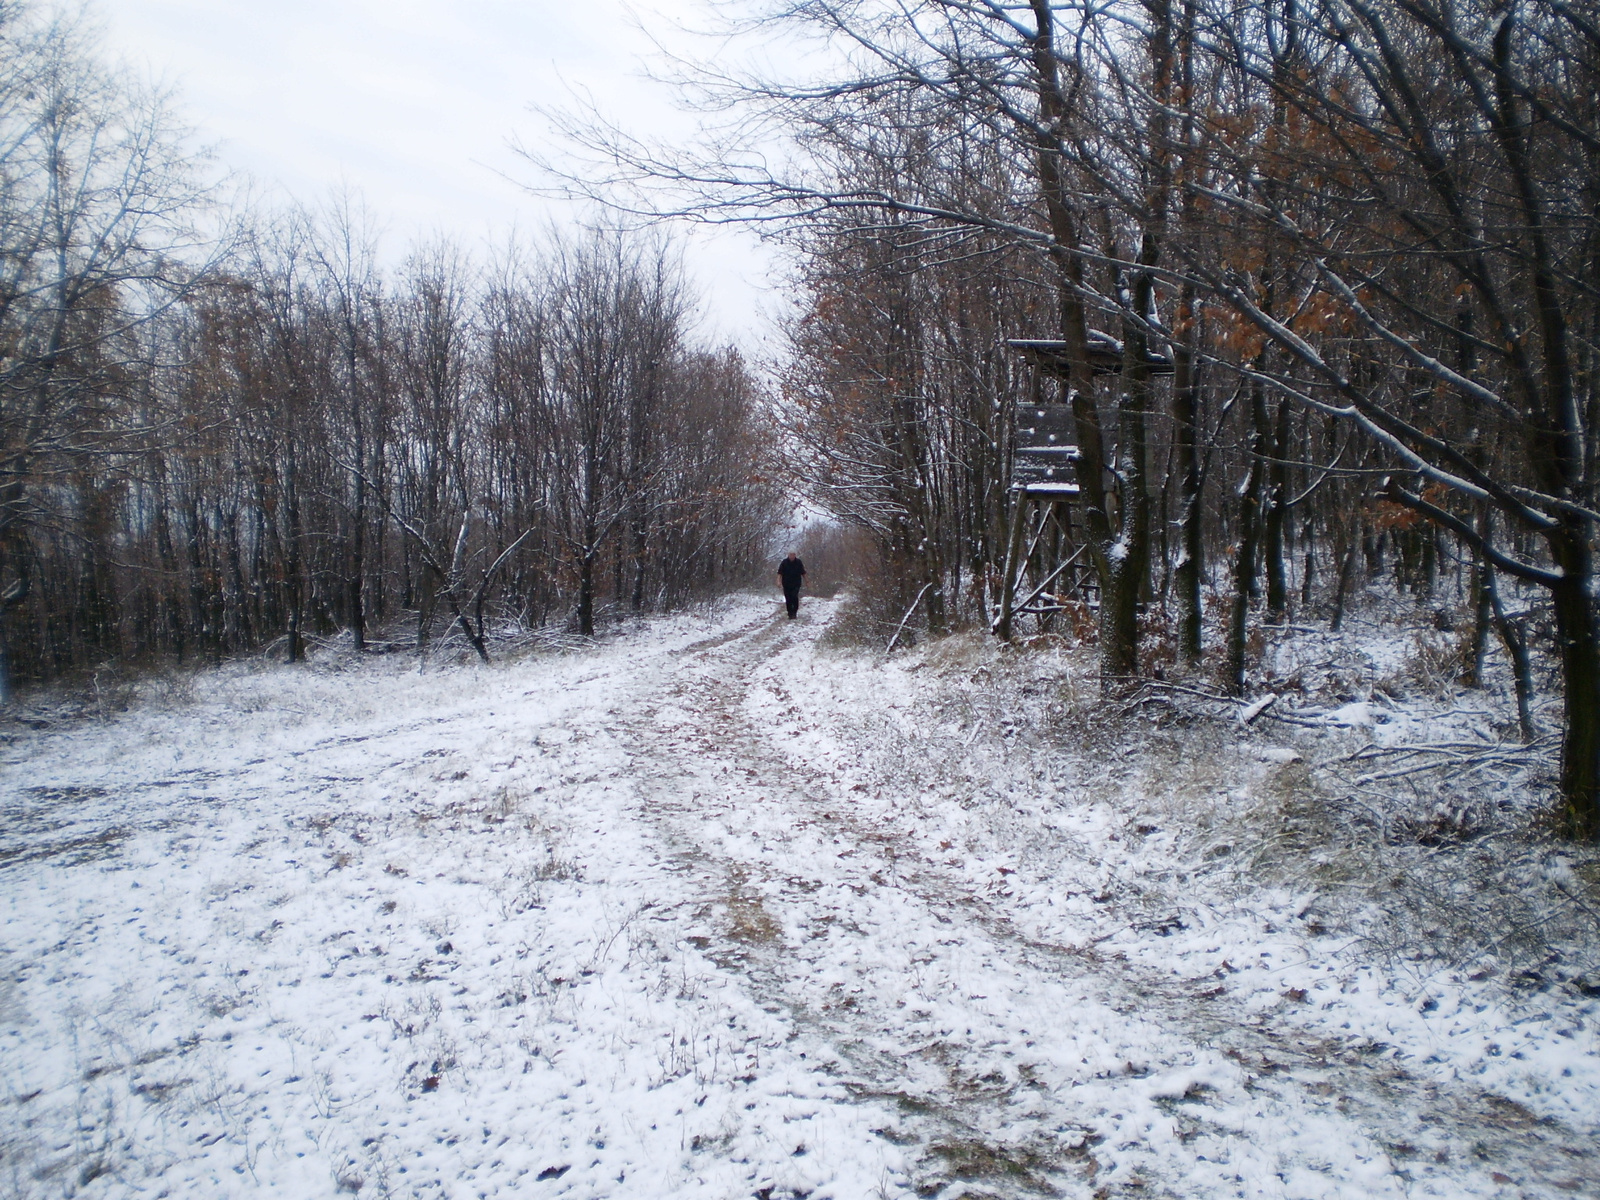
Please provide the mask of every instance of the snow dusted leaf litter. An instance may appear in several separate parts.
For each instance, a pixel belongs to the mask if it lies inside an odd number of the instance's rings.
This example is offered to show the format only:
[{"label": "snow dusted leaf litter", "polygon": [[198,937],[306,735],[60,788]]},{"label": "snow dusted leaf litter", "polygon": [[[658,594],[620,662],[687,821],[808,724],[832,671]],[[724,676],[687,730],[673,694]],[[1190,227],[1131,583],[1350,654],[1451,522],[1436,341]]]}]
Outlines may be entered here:
[{"label": "snow dusted leaf litter", "polygon": [[[1377,731],[1349,706],[1328,711],[1323,732],[1222,721],[1167,727],[1098,703],[1085,662],[1062,650],[1016,656],[964,637],[889,659],[821,647],[835,606],[812,601],[793,624],[767,601],[743,598],[578,652],[420,674],[396,659],[298,668],[236,666],[194,677],[191,695],[138,703],[116,719],[16,732],[4,752],[0,1022],[6,1049],[0,1175],[14,1196],[715,1196],[1531,1196],[1599,1193],[1597,1001],[1579,983],[1509,991],[1489,969],[1403,957],[1384,903],[1356,904],[1320,822],[1309,763],[1339,759],[1379,731],[1396,743],[1438,718],[1397,704]],[[1540,877],[1579,896],[1593,877],[1544,854]]]}]

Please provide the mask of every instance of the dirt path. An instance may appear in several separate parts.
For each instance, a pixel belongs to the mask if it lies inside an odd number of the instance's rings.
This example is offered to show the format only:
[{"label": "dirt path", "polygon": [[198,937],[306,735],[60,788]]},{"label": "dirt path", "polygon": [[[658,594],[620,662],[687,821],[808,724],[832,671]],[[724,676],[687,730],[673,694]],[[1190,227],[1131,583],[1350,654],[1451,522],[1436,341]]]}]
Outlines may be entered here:
[{"label": "dirt path", "polygon": [[[1037,719],[1008,720],[997,680],[940,668],[932,651],[883,663],[822,647],[834,606],[808,602],[797,622],[746,597],[658,622],[581,654],[421,674],[401,663],[332,660],[311,670],[244,664],[195,679],[191,696],[133,708],[121,719],[20,734],[0,748],[0,1167],[0,1192],[30,1200],[180,1195],[766,1200],[938,1197],[1515,1197],[1600,1196],[1593,1138],[1452,1075],[1407,1026],[1388,1045],[1338,1028],[1343,975],[1282,972],[1272,954],[1324,952],[1292,930],[1256,944],[1253,906],[1208,948],[1204,899],[1174,912],[1169,882],[1146,889],[1100,854],[1132,815],[1092,813],[1072,772],[1094,757],[1082,744],[1024,751]],[[1527,1047],[1588,1046],[1553,1026]]]},{"label": "dirt path", "polygon": [[699,889],[706,952],[747,979],[762,1003],[788,1019],[807,1053],[860,1097],[892,1101],[898,1117],[881,1135],[908,1148],[919,1193],[992,1195],[1199,1196],[1436,1195],[1503,1194],[1600,1195],[1600,1165],[1585,1137],[1495,1096],[1414,1076],[1383,1046],[1364,1039],[1310,1035],[1267,1012],[1247,1010],[1214,981],[1165,978],[1094,950],[1033,939],[1011,918],[1005,889],[924,854],[896,826],[917,817],[917,796],[906,796],[895,824],[859,810],[859,791],[787,747],[820,730],[849,745],[849,715],[803,711],[785,678],[819,669],[814,645],[828,615],[814,604],[803,623],[774,619],[694,648],[658,694],[620,713],[644,802],[641,813]]}]

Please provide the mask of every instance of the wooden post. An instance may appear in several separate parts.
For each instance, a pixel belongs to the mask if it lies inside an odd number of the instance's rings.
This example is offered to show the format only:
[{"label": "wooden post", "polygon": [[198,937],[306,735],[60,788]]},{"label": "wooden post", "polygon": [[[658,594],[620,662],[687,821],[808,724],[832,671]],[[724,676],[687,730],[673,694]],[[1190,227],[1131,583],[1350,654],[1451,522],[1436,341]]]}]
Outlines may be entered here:
[{"label": "wooden post", "polygon": [[1017,577],[1020,567],[1021,548],[1028,516],[1029,496],[1024,488],[1014,488],[1014,499],[1003,575],[1000,612],[994,631],[1004,641],[1011,641],[1011,626]]}]

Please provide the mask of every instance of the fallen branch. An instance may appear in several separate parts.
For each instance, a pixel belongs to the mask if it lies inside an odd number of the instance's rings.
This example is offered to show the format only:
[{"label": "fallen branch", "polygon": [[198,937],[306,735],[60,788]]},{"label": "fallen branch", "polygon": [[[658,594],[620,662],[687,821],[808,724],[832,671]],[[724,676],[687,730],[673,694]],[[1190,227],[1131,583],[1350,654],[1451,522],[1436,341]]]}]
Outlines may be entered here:
[{"label": "fallen branch", "polygon": [[906,624],[926,593],[932,586],[931,582],[924,586],[907,610],[888,643],[885,650],[886,655],[891,652],[904,629]]},{"label": "fallen branch", "polygon": [[1245,705],[1239,712],[1239,720],[1246,725],[1250,724],[1280,700],[1277,693],[1268,693],[1267,695]]}]

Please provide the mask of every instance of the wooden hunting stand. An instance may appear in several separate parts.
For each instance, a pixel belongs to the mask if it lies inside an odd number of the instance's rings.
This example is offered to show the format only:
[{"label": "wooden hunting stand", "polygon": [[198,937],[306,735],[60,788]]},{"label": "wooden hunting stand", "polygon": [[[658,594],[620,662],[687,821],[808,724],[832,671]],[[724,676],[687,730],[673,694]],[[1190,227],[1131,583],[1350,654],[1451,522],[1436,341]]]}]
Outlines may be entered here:
[{"label": "wooden hunting stand", "polygon": [[[1079,488],[1076,478],[1079,455],[1070,405],[1045,401],[1038,386],[1030,403],[1018,406],[1013,423],[1015,441],[1010,489],[1012,496],[1009,531],[999,607],[992,632],[1009,641],[1015,617],[1033,615],[1044,621],[1076,600],[1093,608],[1099,605],[1099,581],[1074,519]],[[1043,375],[1068,380],[1067,344],[1063,341],[1013,338],[1006,343]],[[1123,362],[1123,345],[1108,335],[1092,330],[1089,336],[1089,359],[1095,375],[1120,373]],[[1172,372],[1171,360],[1153,357],[1147,361],[1152,374]],[[1019,585],[1024,574],[1031,574],[1033,584],[1023,596]]]},{"label": "wooden hunting stand", "polygon": [[[1080,490],[1075,478],[1078,449],[1073,441],[1071,408],[1061,403],[1040,403],[1019,407],[1015,418],[1016,442],[1013,457],[1009,534],[995,634],[1009,641],[1015,617],[1029,615],[1045,618],[1064,609],[1071,598],[1093,605],[1098,602],[1098,588],[1074,526],[1075,501]],[[1025,596],[1019,596],[1019,583],[1030,567],[1034,583]]]}]

